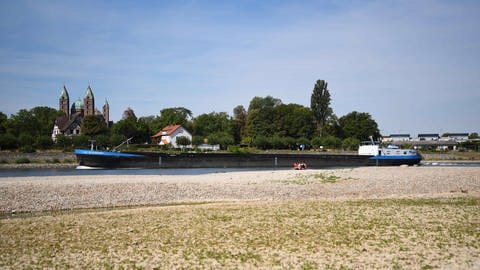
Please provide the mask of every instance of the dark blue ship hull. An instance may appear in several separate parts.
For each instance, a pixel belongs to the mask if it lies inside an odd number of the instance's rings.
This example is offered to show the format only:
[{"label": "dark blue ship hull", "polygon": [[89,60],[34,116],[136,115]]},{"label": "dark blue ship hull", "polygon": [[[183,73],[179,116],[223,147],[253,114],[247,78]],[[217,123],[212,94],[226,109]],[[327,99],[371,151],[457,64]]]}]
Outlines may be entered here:
[{"label": "dark blue ship hull", "polygon": [[369,158],[369,162],[368,165],[373,166],[393,166],[408,165],[410,166],[419,164],[422,158],[421,155],[416,154],[418,155],[395,156],[384,156],[386,155],[378,156],[374,156]]},{"label": "dark blue ship hull", "polygon": [[250,168],[292,168],[295,162],[303,162],[307,164],[309,168],[345,167],[368,166],[370,156],[325,154],[273,154],[268,153],[256,154],[209,153],[185,153],[173,154],[158,152],[120,152],[96,151],[76,149],[74,152],[80,166],[84,166],[100,168]]}]

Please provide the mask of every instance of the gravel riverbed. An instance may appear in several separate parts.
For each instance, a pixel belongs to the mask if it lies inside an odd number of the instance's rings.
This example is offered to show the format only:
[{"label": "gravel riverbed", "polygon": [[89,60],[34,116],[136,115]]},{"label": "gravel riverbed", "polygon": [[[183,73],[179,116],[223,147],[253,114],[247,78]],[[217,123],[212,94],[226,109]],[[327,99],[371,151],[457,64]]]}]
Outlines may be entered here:
[{"label": "gravel riverbed", "polygon": [[467,196],[480,197],[480,167],[419,167],[365,167],[349,169],[311,170],[300,171],[288,170],[223,172],[195,175],[112,175],[23,177],[0,178],[0,212],[4,213],[110,207],[171,204],[169,203],[203,202],[269,201],[314,200],[338,200],[394,198],[433,198]]}]

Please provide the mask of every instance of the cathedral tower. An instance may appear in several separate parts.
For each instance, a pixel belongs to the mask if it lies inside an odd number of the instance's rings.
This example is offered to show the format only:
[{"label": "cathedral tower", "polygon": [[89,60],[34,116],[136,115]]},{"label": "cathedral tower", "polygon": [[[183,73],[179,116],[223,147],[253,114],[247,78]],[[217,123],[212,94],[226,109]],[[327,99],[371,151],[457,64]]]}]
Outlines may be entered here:
[{"label": "cathedral tower", "polygon": [[107,100],[105,98],[105,102],[103,106],[103,116],[108,127],[109,125],[109,105]]},{"label": "cathedral tower", "polygon": [[94,98],[92,90],[90,86],[88,86],[86,94],[84,100],[84,114],[85,116],[90,115],[95,115],[95,114]]},{"label": "cathedral tower", "polygon": [[63,111],[67,117],[68,119],[70,115],[69,112],[69,97],[68,92],[64,84],[59,100],[59,110]]}]

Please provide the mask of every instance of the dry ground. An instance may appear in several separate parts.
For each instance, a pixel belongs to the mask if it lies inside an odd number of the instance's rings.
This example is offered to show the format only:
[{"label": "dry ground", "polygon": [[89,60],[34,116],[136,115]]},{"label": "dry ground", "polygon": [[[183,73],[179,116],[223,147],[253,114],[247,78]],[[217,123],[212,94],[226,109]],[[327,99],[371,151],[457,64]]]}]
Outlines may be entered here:
[{"label": "dry ground", "polygon": [[[27,268],[85,268],[208,269],[415,269],[480,269],[480,168],[396,168],[360,168],[351,170],[256,172],[228,173],[194,176],[182,176],[134,177],[127,179],[100,177],[96,179],[72,178],[38,178],[0,179],[0,200],[3,213],[0,220],[0,268],[10,269]],[[11,215],[11,208],[27,212]],[[117,208],[95,208],[103,206],[116,207],[125,205]],[[63,207],[66,199],[70,207]],[[116,200],[124,203],[111,205]],[[164,194],[155,198],[154,193]],[[76,187],[82,196],[74,192]]]}]

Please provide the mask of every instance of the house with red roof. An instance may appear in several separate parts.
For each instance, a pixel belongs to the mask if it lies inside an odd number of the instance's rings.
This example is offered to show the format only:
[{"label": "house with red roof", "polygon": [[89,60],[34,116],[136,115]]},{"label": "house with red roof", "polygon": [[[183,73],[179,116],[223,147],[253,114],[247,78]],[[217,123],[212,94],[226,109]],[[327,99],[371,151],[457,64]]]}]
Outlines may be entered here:
[{"label": "house with red roof", "polygon": [[164,145],[170,145],[175,148],[179,147],[176,142],[177,137],[187,137],[191,142],[192,140],[192,135],[184,128],[180,125],[170,125],[165,127],[157,133],[150,138],[152,138],[152,142],[153,144]]}]

